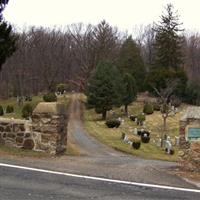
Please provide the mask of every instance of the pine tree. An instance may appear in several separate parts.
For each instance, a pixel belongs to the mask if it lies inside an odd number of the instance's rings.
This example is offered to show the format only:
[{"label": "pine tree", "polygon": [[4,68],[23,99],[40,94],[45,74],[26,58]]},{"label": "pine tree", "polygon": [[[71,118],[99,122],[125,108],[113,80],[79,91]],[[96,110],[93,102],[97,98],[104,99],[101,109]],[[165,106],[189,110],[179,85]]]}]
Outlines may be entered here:
[{"label": "pine tree", "polygon": [[123,99],[123,103],[125,107],[125,114],[128,115],[128,105],[133,102],[136,98],[137,94],[137,90],[135,81],[134,77],[130,74],[126,73],[124,76],[123,83],[124,81],[124,87],[125,89]]},{"label": "pine tree", "polygon": [[183,56],[181,50],[183,42],[183,37],[181,37],[179,33],[183,31],[180,27],[182,25],[179,21],[179,17],[176,12],[173,11],[173,5],[171,4],[167,4],[166,10],[166,14],[161,15],[161,21],[160,23],[156,25],[155,30],[156,31],[155,46],[156,53],[155,60],[156,58],[155,63],[157,67],[173,68],[175,69],[180,68],[180,66],[183,62]]},{"label": "pine tree", "polygon": [[16,36],[13,34],[12,30],[12,26],[7,24],[7,22],[3,21],[3,18],[2,13],[5,7],[8,2],[8,0],[0,0],[0,71],[2,66],[8,57],[12,55],[16,48],[15,45],[16,40]]},{"label": "pine tree", "polygon": [[101,113],[103,119],[107,119],[106,118],[107,111],[111,110],[114,106],[121,106],[122,102],[123,86],[123,82],[120,74],[117,68],[109,61],[100,61],[96,68],[96,69],[89,80],[87,89],[86,93],[88,100],[88,104],[89,106],[95,108],[96,113]]},{"label": "pine tree", "polygon": [[144,63],[140,54],[140,51],[137,45],[130,35],[124,42],[121,48],[118,62],[118,66],[120,70],[123,74],[128,73],[130,73],[135,79],[137,87],[138,85],[138,90],[140,90],[140,92],[143,88],[143,83],[145,75],[145,70]]}]

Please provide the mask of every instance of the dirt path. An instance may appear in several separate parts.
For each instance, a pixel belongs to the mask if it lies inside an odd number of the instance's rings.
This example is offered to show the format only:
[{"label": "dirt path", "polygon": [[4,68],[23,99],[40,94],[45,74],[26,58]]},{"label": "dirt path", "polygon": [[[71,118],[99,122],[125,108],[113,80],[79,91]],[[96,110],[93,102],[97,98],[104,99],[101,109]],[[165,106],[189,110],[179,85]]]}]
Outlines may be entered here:
[{"label": "dirt path", "polygon": [[71,137],[79,148],[83,154],[87,154],[89,156],[118,156],[123,155],[119,152],[117,152],[103,144],[102,144],[92,137],[87,134],[83,127],[83,125],[81,119],[81,103],[80,103],[78,94],[73,94],[71,98],[69,112],[69,137]]}]

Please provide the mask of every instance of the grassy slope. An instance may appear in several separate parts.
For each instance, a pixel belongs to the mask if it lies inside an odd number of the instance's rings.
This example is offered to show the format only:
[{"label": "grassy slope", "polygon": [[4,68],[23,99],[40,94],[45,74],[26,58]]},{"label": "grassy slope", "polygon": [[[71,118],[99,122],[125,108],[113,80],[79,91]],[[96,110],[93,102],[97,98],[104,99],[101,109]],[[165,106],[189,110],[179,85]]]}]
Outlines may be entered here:
[{"label": "grassy slope", "polygon": [[[125,143],[120,139],[122,132],[124,132],[131,138],[138,138],[133,133],[134,127],[140,128],[136,123],[132,121],[125,117],[123,117],[126,122],[117,129],[110,129],[106,127],[105,122],[101,120],[101,116],[95,113],[93,109],[89,110],[85,110],[84,119],[85,128],[91,135],[95,137],[102,142],[114,148],[124,152],[150,159],[155,159],[175,161],[177,160],[177,149],[175,146],[175,152],[176,152],[173,156],[165,154],[165,152],[160,148],[156,146],[155,142],[158,138],[162,127],[162,118],[160,113],[156,112],[152,115],[146,116],[146,126],[148,130],[151,130],[151,140],[149,144],[142,143],[140,150],[135,150],[129,145]],[[180,112],[174,116],[169,117],[167,122],[169,128],[168,133],[173,139],[177,134],[178,136],[179,120],[181,113]],[[134,102],[129,109],[130,114],[137,114],[141,112],[143,107],[142,103]],[[120,116],[122,113],[120,109],[115,109],[116,114]],[[85,101],[84,97],[81,99]],[[185,108],[181,108],[181,110],[183,109]]]}]

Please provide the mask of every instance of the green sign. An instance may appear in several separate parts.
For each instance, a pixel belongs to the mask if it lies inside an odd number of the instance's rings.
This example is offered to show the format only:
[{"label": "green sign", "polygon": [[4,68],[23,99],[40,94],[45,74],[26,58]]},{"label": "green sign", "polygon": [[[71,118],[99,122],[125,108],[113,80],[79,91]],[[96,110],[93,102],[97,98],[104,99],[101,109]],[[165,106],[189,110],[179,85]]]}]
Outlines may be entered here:
[{"label": "green sign", "polygon": [[200,128],[188,128],[188,137],[189,141],[191,139],[199,139],[200,137]]}]

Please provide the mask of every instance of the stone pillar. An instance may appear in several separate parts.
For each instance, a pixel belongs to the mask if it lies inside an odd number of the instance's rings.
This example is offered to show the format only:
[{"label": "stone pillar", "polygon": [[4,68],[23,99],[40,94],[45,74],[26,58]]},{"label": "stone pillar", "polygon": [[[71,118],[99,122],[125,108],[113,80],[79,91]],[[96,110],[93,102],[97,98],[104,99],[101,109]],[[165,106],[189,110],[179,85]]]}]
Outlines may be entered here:
[{"label": "stone pillar", "polygon": [[[186,136],[186,130],[185,130],[188,124],[187,120],[181,120],[179,125],[180,125],[179,129],[180,143],[180,149],[185,149],[189,144],[186,140],[185,134]],[[188,146],[187,148],[189,148]]]},{"label": "stone pillar", "polygon": [[63,104],[55,102],[42,102],[37,105],[37,106],[33,112],[32,119],[32,123],[33,133],[35,140],[36,145],[35,148],[37,150],[42,150],[52,154],[58,154],[62,153],[66,150],[67,140],[67,113],[66,106]]}]

